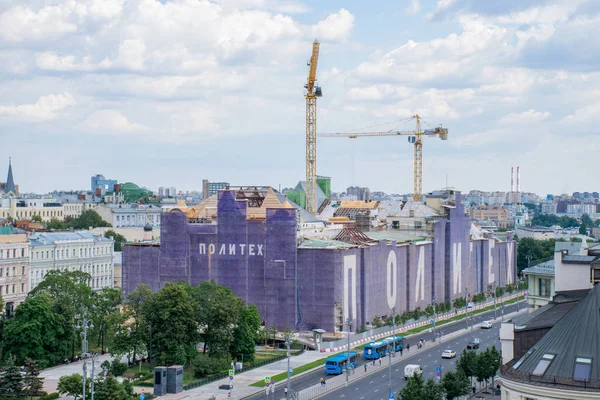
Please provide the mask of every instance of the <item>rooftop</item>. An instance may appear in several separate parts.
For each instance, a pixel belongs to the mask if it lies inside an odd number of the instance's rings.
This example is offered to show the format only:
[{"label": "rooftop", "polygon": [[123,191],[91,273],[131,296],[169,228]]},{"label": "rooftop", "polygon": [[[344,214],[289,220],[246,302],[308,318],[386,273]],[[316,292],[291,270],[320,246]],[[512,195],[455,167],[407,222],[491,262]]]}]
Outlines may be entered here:
[{"label": "rooftop", "polygon": [[552,259],[545,261],[539,263],[530,267],[524,269],[523,272],[524,274],[547,275],[555,276],[555,263],[553,257]]},{"label": "rooftop", "polygon": [[35,233],[30,236],[29,240],[33,246],[47,245],[59,241],[91,240],[95,242],[112,242],[112,239],[106,238],[101,234],[97,234],[86,231],[76,231],[72,232],[53,232]]}]

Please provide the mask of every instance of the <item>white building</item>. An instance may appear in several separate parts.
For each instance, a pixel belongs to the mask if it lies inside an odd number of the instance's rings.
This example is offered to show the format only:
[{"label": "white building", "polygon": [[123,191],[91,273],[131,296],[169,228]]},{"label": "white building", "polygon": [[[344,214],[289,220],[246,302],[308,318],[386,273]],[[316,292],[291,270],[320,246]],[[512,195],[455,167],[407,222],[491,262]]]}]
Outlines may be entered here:
[{"label": "white building", "polygon": [[63,232],[35,233],[28,238],[31,246],[30,271],[30,290],[36,287],[44,278],[48,271],[55,270],[82,271],[91,275],[90,286],[95,290],[107,287],[114,287],[114,275],[113,252],[114,244],[113,240],[104,237],[100,234],[95,234],[85,231]]},{"label": "white building", "polygon": [[6,235],[0,235],[0,295],[4,302],[4,310],[0,309],[5,315],[12,315],[15,307],[25,300],[28,292],[28,280],[30,260],[30,245],[25,234],[8,234]]},{"label": "white building", "polygon": [[524,269],[523,273],[526,277],[528,281],[528,294],[527,296],[529,308],[536,309],[549,303],[555,295],[555,269],[554,260],[549,260]]},{"label": "white building", "polygon": [[525,238],[531,238],[537,240],[546,240],[555,238],[555,233],[553,229],[544,227],[537,227],[517,226],[516,233],[520,239]]},{"label": "white building", "polygon": [[556,214],[557,207],[556,203],[555,203],[551,201],[546,201],[541,203],[541,210],[542,214]]},{"label": "white building", "polygon": [[0,202],[0,218],[6,218],[10,217],[15,220],[31,220],[31,218],[37,215],[41,217],[43,221],[49,221],[53,219],[62,220],[64,219],[64,211],[62,203],[53,198],[35,197],[37,198],[3,198]]},{"label": "white building", "polygon": [[153,205],[127,204],[105,204],[97,207],[96,211],[103,219],[114,227],[136,227],[143,228],[148,222],[154,227],[159,227],[160,223],[161,207]]},{"label": "white building", "polygon": [[555,277],[556,281],[555,288],[556,292],[570,291],[575,290],[591,289],[595,283],[600,282],[600,244],[593,244],[590,246],[584,241],[582,242],[557,242],[555,245],[554,262],[555,266]]}]

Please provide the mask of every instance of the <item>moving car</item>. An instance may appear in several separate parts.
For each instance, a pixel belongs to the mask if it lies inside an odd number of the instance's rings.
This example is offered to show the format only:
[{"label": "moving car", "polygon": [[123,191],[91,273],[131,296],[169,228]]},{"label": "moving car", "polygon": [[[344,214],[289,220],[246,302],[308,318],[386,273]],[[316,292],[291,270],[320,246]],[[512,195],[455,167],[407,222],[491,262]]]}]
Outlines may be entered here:
[{"label": "moving car", "polygon": [[442,354],[442,358],[452,358],[456,357],[456,352],[452,350],[448,349],[446,350],[444,350]]},{"label": "moving car", "polygon": [[481,329],[491,329],[492,327],[492,322],[490,321],[483,321],[481,324]]},{"label": "moving car", "polygon": [[480,344],[480,340],[478,338],[474,338],[470,340],[467,345],[467,349],[478,349]]},{"label": "moving car", "polygon": [[407,379],[410,377],[414,376],[415,372],[418,375],[422,375],[422,369],[420,365],[410,364],[406,366],[404,371],[405,375],[405,379]]}]

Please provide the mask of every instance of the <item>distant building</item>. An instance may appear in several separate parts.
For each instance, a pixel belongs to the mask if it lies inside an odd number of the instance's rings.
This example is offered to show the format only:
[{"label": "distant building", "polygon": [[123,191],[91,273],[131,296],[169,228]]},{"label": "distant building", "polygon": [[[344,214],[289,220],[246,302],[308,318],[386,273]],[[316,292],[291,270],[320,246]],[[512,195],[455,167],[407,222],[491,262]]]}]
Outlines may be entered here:
[{"label": "distant building", "polygon": [[165,195],[165,188],[161,186],[162,187],[158,187],[157,195],[160,197],[164,197]]},{"label": "distant building", "polygon": [[26,234],[0,234],[0,295],[4,302],[4,310],[0,309],[4,315],[8,316],[12,315],[16,306],[25,300],[29,289],[28,281],[30,260],[30,247]]},{"label": "distant building", "polygon": [[536,309],[549,303],[555,295],[555,270],[554,259],[542,262],[524,269],[523,273],[528,281],[528,296],[527,296],[529,307],[533,309]]},{"label": "distant building", "polygon": [[160,225],[161,207],[153,205],[131,204],[104,204],[98,206],[95,210],[104,220],[116,228],[121,227],[134,227],[143,228],[148,222],[155,227],[159,227]]},{"label": "distant building", "polygon": [[108,191],[114,191],[114,185],[118,184],[116,180],[106,179],[101,173],[91,177],[91,189],[92,193],[100,193],[97,195],[102,196]]},{"label": "distant building", "polygon": [[114,241],[99,234],[94,234],[84,231],[76,232],[57,232],[35,233],[28,238],[31,245],[30,284],[29,290],[35,288],[44,278],[47,273],[52,270],[75,271],[81,271],[90,274],[91,278],[89,285],[93,290],[99,290],[106,287],[113,287],[114,283],[113,253]]},{"label": "distant building", "polygon": [[594,284],[600,282],[600,244],[591,244],[590,246],[585,242],[557,242],[555,246],[554,261],[555,265],[556,291],[559,292],[575,290],[583,290],[592,288]]},{"label": "distant building", "polygon": [[227,182],[210,182],[206,179],[204,179],[203,182],[203,200],[207,199],[212,196],[216,194],[219,190],[224,190],[226,189],[231,185]]},{"label": "distant building", "polygon": [[512,224],[509,219],[508,212],[504,207],[500,206],[478,206],[470,209],[470,214],[472,219],[476,221],[485,220],[490,220],[494,222],[499,228],[509,228]]},{"label": "distant building", "polygon": [[349,196],[355,196],[356,200],[359,200],[369,202],[370,200],[370,192],[369,188],[365,187],[351,186],[346,189],[346,194]]},{"label": "distant building", "polygon": [[53,198],[47,198],[40,196],[36,197],[28,198],[13,197],[0,199],[0,218],[11,218],[15,220],[24,219],[30,220],[35,216],[40,216],[43,221],[49,221],[53,219],[64,220],[64,209],[62,203]]},{"label": "distant building", "polygon": [[65,218],[67,217],[76,218],[83,214],[86,211],[95,209],[97,205],[101,203],[102,198],[97,196],[92,192],[76,193],[77,192],[68,193],[60,192],[56,194],[56,201],[63,203],[63,214]]},{"label": "distant building", "polygon": [[541,203],[541,210],[542,214],[556,214],[557,206],[553,201],[545,201]]},{"label": "distant building", "polygon": [[122,252],[117,252],[115,251],[113,255],[114,276],[113,279],[113,287],[116,288],[121,289],[122,287]]}]

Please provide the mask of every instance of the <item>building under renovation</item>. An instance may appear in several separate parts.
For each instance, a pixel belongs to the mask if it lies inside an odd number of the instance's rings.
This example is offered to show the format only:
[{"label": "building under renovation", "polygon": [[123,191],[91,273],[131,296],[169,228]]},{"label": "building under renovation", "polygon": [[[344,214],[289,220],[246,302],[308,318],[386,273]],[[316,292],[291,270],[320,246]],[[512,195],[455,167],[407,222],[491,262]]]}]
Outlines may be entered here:
[{"label": "building under renovation", "polygon": [[[320,328],[330,332],[345,330],[343,322],[350,317],[355,327],[365,326],[377,316],[389,316],[394,307],[398,313],[419,307],[423,309],[435,300],[441,302],[485,291],[494,283],[503,286],[515,281],[516,247],[511,234],[499,239],[474,228],[462,205],[460,192],[447,191],[431,195],[426,204],[409,203],[381,210],[376,218],[370,217],[381,207],[370,202],[363,205],[353,202],[339,205],[340,212],[337,216],[329,203],[321,209],[330,216],[315,217],[271,188],[231,188],[220,192],[194,207],[181,206],[162,213],[160,242],[148,242],[125,245],[123,251],[123,289],[126,295],[142,282],[158,291],[166,282],[182,280],[193,285],[209,279],[228,286],[246,302],[256,304],[265,325],[302,330]],[[387,229],[372,230],[372,226],[387,223]],[[349,223],[336,223],[341,219]]]}]

